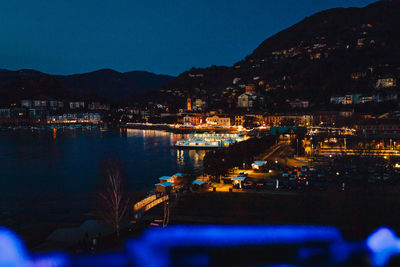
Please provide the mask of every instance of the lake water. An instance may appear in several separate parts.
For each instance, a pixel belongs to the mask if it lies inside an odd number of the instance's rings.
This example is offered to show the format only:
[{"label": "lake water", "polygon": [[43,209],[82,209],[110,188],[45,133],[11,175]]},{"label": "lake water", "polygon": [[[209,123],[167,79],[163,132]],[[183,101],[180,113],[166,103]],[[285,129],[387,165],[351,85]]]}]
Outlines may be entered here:
[{"label": "lake water", "polygon": [[67,223],[82,219],[93,209],[95,188],[98,182],[100,163],[103,159],[110,158],[118,159],[124,166],[131,191],[140,191],[153,188],[159,177],[165,175],[171,175],[177,172],[201,172],[204,151],[188,150],[173,150],[173,143],[185,136],[161,131],[146,130],[111,131],[103,132],[96,130],[53,130],[27,131],[0,131],[0,225],[18,229],[30,225],[57,222]]}]

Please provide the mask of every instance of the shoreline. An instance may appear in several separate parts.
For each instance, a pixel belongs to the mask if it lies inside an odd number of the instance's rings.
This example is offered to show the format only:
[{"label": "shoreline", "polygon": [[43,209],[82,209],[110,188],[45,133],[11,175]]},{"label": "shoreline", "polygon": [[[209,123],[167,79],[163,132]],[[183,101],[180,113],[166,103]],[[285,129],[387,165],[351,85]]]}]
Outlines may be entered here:
[{"label": "shoreline", "polygon": [[129,124],[121,125],[120,128],[125,129],[151,130],[159,130],[180,134],[187,134],[195,132],[202,133],[210,132],[227,133],[236,133],[237,129],[232,127],[226,128],[221,127],[205,128],[189,127],[177,128],[173,126],[166,124],[155,124],[135,123],[131,123]]}]

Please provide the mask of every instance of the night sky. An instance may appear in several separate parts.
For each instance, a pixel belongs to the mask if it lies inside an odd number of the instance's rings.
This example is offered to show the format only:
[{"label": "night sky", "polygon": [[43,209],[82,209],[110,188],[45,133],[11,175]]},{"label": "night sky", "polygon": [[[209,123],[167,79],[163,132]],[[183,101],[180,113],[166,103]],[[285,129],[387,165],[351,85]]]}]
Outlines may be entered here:
[{"label": "night sky", "polygon": [[15,70],[23,68],[30,68],[53,74],[68,74],[86,72],[104,68],[112,68],[118,71],[144,70],[160,73],[176,75],[192,67],[204,67],[212,65],[231,65],[248,55],[266,38],[316,12],[330,8],[354,6],[361,7],[373,2],[368,0],[212,0],[87,0],[21,0],[17,1],[2,1],[0,9],[0,68]]}]

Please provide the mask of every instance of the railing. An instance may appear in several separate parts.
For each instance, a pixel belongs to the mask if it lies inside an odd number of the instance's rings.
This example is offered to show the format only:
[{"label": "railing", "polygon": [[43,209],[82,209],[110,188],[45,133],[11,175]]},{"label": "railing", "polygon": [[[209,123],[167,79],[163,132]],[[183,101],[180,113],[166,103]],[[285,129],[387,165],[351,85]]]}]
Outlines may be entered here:
[{"label": "railing", "polygon": [[161,203],[163,203],[163,202],[168,200],[169,199],[169,195],[165,195],[165,196],[159,198],[143,207],[142,210],[144,212],[145,212],[156,206]]},{"label": "railing", "polygon": [[156,200],[156,195],[152,195],[142,200],[134,205],[134,211],[137,211],[141,209],[148,204],[153,201]]},{"label": "railing", "polygon": [[152,195],[142,200],[134,205],[134,212],[145,212],[149,210],[159,204],[169,199],[169,196],[167,195],[157,198],[156,195]]}]

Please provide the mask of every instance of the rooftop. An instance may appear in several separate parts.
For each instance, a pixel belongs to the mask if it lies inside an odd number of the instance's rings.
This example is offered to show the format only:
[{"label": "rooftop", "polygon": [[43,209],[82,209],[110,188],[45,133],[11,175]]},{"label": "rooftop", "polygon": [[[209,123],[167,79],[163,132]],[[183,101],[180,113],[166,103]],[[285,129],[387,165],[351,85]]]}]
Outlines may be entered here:
[{"label": "rooftop", "polygon": [[195,180],[191,183],[197,185],[202,185],[206,183],[207,182],[199,180]]},{"label": "rooftop", "polygon": [[268,163],[267,162],[267,161],[256,161],[252,164],[258,166],[262,166]]},{"label": "rooftop", "polygon": [[159,185],[165,187],[169,187],[175,185],[173,183],[169,182],[165,182],[161,183],[156,184],[156,186]]}]

